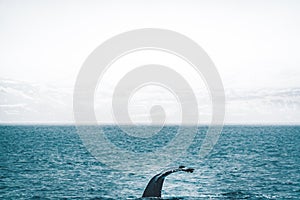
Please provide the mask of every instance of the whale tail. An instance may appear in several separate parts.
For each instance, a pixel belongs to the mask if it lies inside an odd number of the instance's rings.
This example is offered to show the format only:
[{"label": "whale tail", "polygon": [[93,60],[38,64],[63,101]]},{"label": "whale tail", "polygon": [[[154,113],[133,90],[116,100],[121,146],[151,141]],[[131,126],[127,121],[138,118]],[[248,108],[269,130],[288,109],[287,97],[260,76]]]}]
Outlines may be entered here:
[{"label": "whale tail", "polygon": [[150,180],[143,193],[143,196],[141,197],[161,197],[161,192],[164,181],[165,178],[169,175],[175,172],[184,171],[190,173],[191,173],[195,170],[192,168],[188,168],[184,166],[179,166],[179,167],[174,169],[170,169],[166,171],[160,173],[156,175]]}]

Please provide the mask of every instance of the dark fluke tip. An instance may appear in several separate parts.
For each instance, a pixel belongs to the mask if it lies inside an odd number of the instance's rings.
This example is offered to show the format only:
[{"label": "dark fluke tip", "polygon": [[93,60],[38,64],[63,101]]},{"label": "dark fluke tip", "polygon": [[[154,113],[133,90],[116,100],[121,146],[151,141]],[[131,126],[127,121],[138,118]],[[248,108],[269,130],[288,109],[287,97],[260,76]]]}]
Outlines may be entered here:
[{"label": "dark fluke tip", "polygon": [[189,173],[193,173],[194,169],[192,168],[186,168],[186,167],[182,165],[178,167],[180,168],[178,169],[182,169],[182,171],[189,172]]},{"label": "dark fluke tip", "polygon": [[194,171],[194,169],[193,168],[189,168],[185,170],[186,172],[193,173]]}]

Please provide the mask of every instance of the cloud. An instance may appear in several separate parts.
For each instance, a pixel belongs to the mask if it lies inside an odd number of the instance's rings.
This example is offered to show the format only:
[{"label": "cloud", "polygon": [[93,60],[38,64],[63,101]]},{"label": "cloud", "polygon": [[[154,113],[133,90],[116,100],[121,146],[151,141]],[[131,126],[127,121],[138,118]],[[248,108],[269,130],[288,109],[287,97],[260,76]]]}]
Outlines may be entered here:
[{"label": "cloud", "polygon": [[227,102],[227,122],[232,123],[296,123],[296,124],[300,123],[300,88],[283,88],[279,89],[265,88],[260,88],[262,89],[250,90],[241,89],[237,90],[230,90],[226,92]]},{"label": "cloud", "polygon": [[54,122],[61,123],[69,122],[73,120],[72,113],[72,92],[71,88],[58,88],[47,85],[32,83],[1,78],[0,81],[0,123],[24,123],[28,122],[45,123]]},{"label": "cloud", "polygon": [[[68,123],[73,122],[73,96],[73,87],[54,87],[50,85],[32,83],[1,78],[0,81],[0,122],[3,123]],[[225,91],[226,99],[226,123],[300,123],[300,88],[272,88],[244,89],[228,89]],[[136,122],[149,122],[150,110],[153,105],[162,105],[166,112],[166,116],[169,123],[180,123],[180,110],[176,98],[164,93],[164,91],[149,88],[142,91],[138,96],[133,96],[129,105],[129,112],[132,119]],[[96,101],[95,108],[95,113],[102,113],[100,122],[109,123],[113,123],[111,103],[111,98],[104,88],[104,98]],[[203,95],[205,91],[198,91],[196,95],[200,102],[198,107],[201,123],[208,123],[211,117],[211,105],[209,99]]]}]

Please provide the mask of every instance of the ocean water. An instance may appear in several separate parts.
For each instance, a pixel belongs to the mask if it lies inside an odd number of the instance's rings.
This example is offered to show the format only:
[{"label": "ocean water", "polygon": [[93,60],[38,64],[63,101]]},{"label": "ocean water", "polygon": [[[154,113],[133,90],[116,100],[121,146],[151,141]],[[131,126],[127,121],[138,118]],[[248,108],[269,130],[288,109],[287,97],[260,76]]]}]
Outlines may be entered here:
[{"label": "ocean water", "polygon": [[[195,172],[191,174],[182,173],[172,174],[166,178],[162,193],[163,199],[300,199],[300,126],[225,126],[216,146],[205,159],[199,159],[198,152],[208,127],[199,127],[196,137],[184,156],[175,161],[172,166],[184,165],[195,168]],[[144,174],[140,171],[132,172],[120,171],[112,169],[95,159],[87,149],[78,135],[74,126],[9,126],[1,125],[0,130],[0,199],[136,199],[140,198],[146,185],[151,177],[159,172],[154,170],[152,174]],[[169,142],[178,127],[174,126],[165,127],[162,131],[160,136],[154,136],[150,142],[146,140],[143,145],[137,146],[135,141],[127,137],[125,141],[119,139],[126,137],[117,126],[107,126],[106,129],[111,133],[107,137],[121,147],[126,148],[134,152],[149,151],[153,148],[160,148]],[[143,127],[144,132],[152,127]]]}]

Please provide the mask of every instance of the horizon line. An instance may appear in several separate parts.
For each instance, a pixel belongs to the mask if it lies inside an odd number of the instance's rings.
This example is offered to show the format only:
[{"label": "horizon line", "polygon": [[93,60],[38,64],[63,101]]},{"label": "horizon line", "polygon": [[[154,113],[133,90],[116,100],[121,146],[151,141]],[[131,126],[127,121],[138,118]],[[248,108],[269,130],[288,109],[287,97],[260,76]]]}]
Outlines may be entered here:
[{"label": "horizon line", "polygon": [[163,126],[161,125],[170,126],[300,126],[300,122],[275,122],[257,123],[259,122],[247,123],[242,122],[240,123],[234,123],[214,124],[207,123],[189,124],[172,123],[160,124],[153,124],[145,123],[131,124],[123,123],[125,124],[107,123],[96,123],[98,124],[92,123],[85,123],[77,124],[73,122],[0,122],[0,126],[6,126],[4,125],[15,126],[30,126],[34,125],[47,126]]}]

